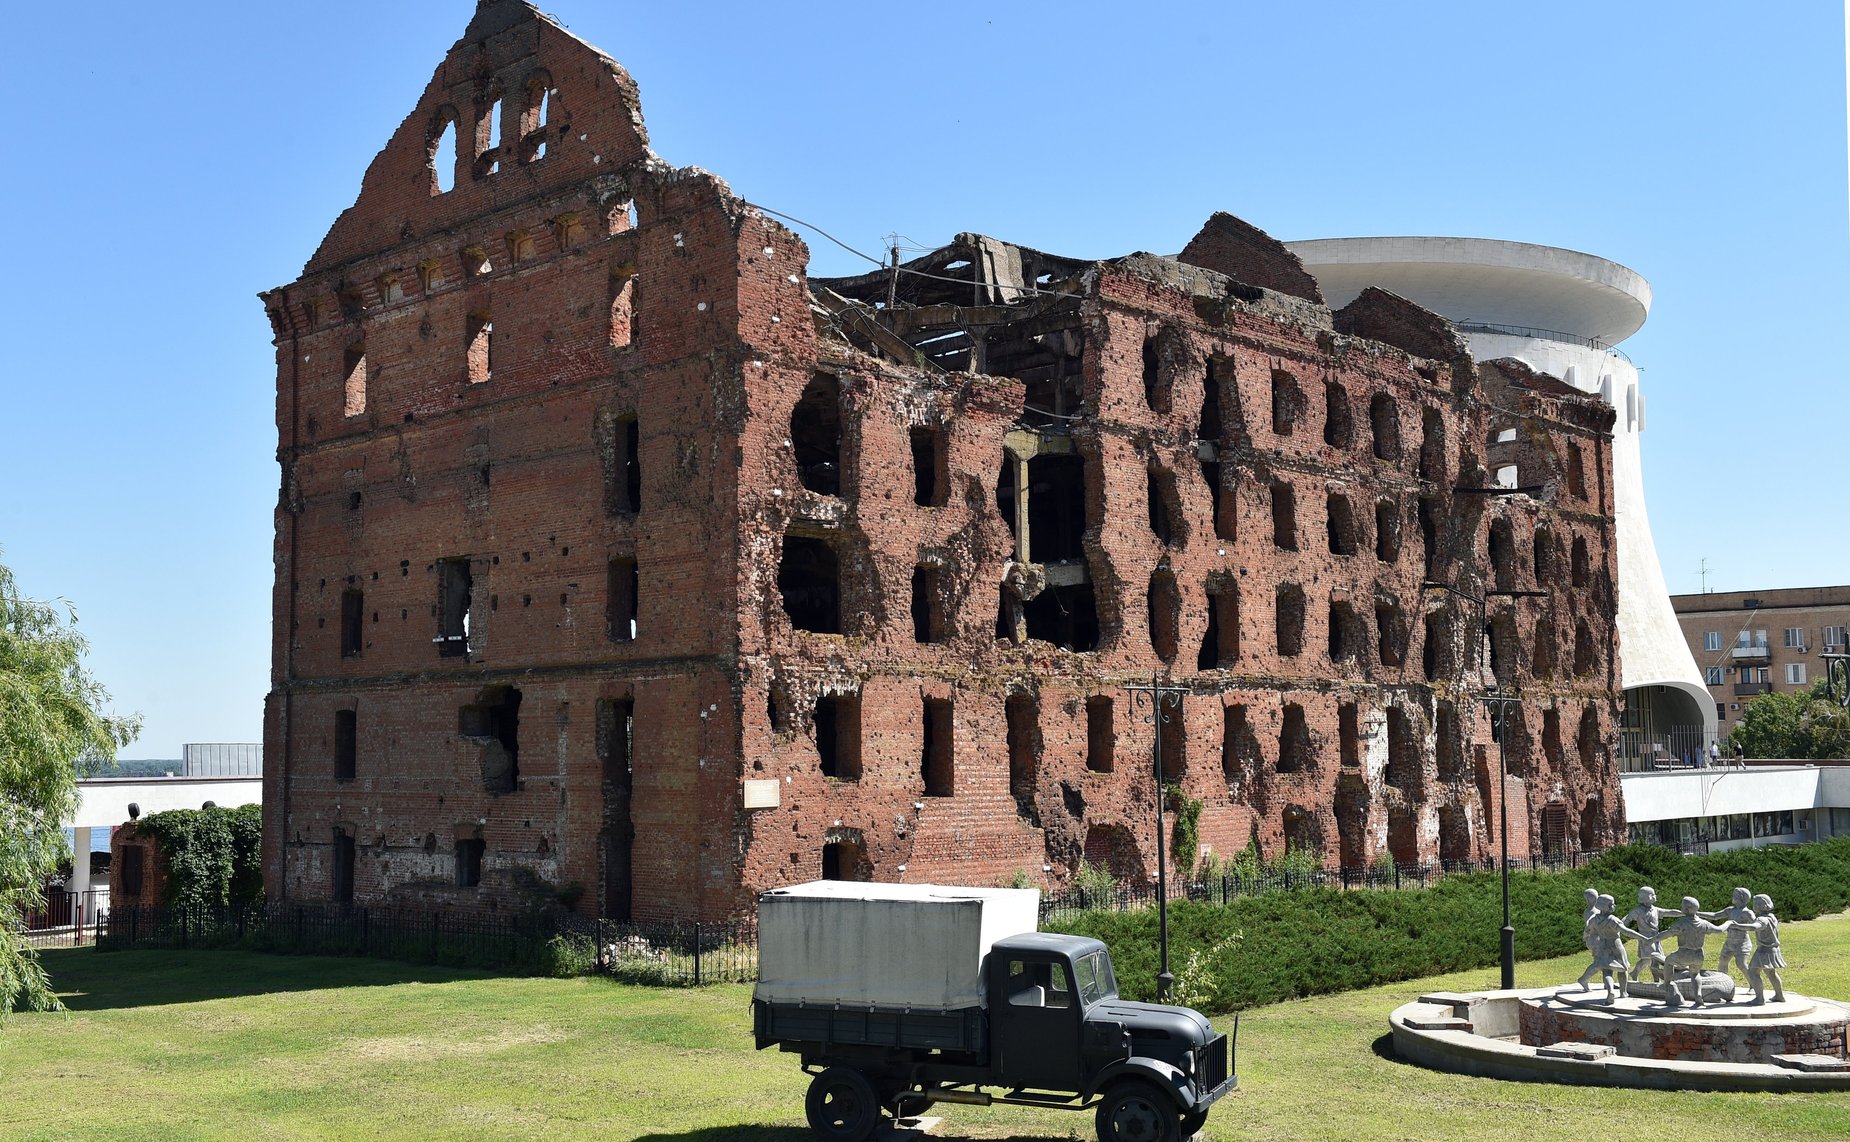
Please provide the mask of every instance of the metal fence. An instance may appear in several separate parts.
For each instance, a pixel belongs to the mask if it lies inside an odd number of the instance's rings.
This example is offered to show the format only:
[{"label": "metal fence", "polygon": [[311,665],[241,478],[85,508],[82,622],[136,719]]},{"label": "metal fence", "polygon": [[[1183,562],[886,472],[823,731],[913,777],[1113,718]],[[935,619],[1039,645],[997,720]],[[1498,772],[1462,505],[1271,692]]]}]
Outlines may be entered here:
[{"label": "metal fence", "polygon": [[751,982],[757,979],[757,931],[755,919],[746,918],[730,921],[675,921],[623,923],[605,919],[588,920],[568,916],[560,922],[561,933],[576,941],[588,941],[594,950],[596,970],[624,981],[656,985],[689,986],[721,982]]},{"label": "metal fence", "polygon": [[41,948],[83,946],[93,942],[98,932],[104,927],[109,907],[109,890],[105,887],[78,893],[67,893],[60,889],[50,892],[43,907],[25,913],[20,920],[26,939],[32,946]]}]

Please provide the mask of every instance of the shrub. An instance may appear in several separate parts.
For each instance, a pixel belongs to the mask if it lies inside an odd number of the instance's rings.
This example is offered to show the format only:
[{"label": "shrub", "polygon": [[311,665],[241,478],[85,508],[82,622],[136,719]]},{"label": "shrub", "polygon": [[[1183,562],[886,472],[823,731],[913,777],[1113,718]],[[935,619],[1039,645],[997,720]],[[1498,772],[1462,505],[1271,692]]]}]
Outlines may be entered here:
[{"label": "shrub", "polygon": [[597,966],[597,950],[594,942],[588,937],[580,935],[558,934],[546,941],[542,948],[540,960],[540,973],[553,978],[568,978],[588,974]]},{"label": "shrub", "polygon": [[[1496,964],[1499,957],[1501,890],[1497,873],[1446,876],[1429,888],[1389,891],[1304,888],[1238,897],[1223,905],[1178,901],[1169,908],[1172,963],[1181,962],[1191,996],[1202,997],[1206,1010],[1228,1010]],[[1712,908],[1725,903],[1736,885],[1769,894],[1783,919],[1805,919],[1850,906],[1850,837],[1800,847],[1751,849],[1689,858],[1653,845],[1612,849],[1581,869],[1563,872],[1512,872],[1511,895],[1518,959],[1540,959],[1582,950],[1581,891],[1590,885],[1613,895],[1622,911],[1629,908],[1641,884],[1654,886],[1666,907],[1688,894]],[[1154,999],[1158,959],[1156,910],[1088,911],[1058,922],[1060,930],[1096,937],[1109,945],[1122,992],[1131,999]]]}]

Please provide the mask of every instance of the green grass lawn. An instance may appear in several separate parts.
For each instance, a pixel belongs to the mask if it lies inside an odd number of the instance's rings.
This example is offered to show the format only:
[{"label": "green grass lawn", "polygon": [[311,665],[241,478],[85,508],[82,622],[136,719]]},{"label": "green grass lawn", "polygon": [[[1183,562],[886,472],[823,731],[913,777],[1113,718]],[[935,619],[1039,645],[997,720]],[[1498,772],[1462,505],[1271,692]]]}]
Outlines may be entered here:
[{"label": "green grass lawn", "polygon": [[[747,986],[658,991],[595,980],[512,979],[377,961],[216,952],[120,952],[62,949],[45,955],[70,1011],[15,1015],[0,1031],[0,1136],[34,1138],[522,1137],[800,1142],[805,1081],[793,1056],[751,1050]],[[1727,1140],[1850,1137],[1850,1095],[1701,1094],[1558,1087],[1437,1074],[1394,1060],[1385,1041],[1389,1010],[1425,990],[1492,987],[1495,968],[1254,1009],[1242,1017],[1238,1064],[1243,1089],[1214,1108],[1207,1138],[1577,1139],[1591,1133]],[[1788,981],[1801,993],[1850,997],[1850,916],[1787,925]],[[937,1138],[1090,1139],[1090,1116],[1054,1111],[943,1106]],[[1572,980],[1583,965],[1576,958],[1520,965],[1519,984]]]}]

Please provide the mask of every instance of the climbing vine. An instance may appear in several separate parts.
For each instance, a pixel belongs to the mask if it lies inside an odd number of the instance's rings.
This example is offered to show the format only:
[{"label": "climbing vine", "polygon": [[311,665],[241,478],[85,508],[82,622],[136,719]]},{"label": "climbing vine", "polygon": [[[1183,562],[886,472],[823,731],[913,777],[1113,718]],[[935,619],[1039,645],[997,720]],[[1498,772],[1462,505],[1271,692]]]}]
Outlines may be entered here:
[{"label": "climbing vine", "polygon": [[147,816],[138,822],[139,828],[160,843],[170,872],[166,899],[161,902],[170,907],[197,908],[262,902],[260,806],[252,804],[230,809],[217,807],[166,811]]},{"label": "climbing vine", "polygon": [[1178,784],[1167,784],[1165,790],[1169,806],[1174,815],[1172,835],[1172,851],[1178,870],[1186,874],[1194,868],[1198,854],[1199,820],[1204,804],[1203,800],[1188,797]]}]

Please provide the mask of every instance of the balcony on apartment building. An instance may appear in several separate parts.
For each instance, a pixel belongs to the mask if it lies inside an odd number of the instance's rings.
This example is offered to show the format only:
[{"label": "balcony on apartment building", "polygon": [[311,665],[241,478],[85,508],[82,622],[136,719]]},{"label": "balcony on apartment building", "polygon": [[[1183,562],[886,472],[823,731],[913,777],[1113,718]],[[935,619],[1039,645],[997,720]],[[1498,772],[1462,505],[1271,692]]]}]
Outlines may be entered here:
[{"label": "balcony on apartment building", "polygon": [[1773,687],[1771,682],[1736,682],[1733,687],[1734,696],[1752,696],[1772,692]]},{"label": "balcony on apartment building", "polygon": [[1734,662],[1738,664],[1745,663],[1756,664],[1770,662],[1770,648],[1765,642],[1747,645],[1737,645],[1732,648],[1731,655]]}]

